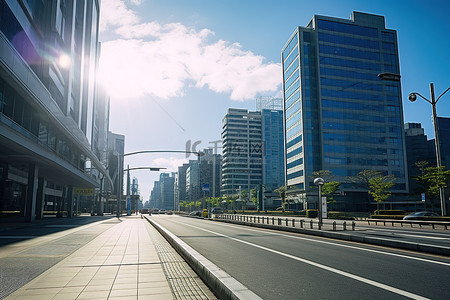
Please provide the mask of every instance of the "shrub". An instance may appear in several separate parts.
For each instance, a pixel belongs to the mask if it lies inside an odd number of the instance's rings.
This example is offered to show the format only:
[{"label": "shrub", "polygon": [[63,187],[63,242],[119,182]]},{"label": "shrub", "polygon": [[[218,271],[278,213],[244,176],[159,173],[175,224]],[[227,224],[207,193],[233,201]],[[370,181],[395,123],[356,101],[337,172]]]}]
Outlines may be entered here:
[{"label": "shrub", "polygon": [[355,217],[348,213],[342,212],[329,212],[328,214],[328,218],[330,219],[347,220],[355,220]]},{"label": "shrub", "polygon": [[404,216],[405,215],[371,215],[370,218],[375,219],[387,219],[402,220]]},{"label": "shrub", "polygon": [[306,217],[309,218],[316,218],[318,215],[318,210],[316,209],[308,209],[306,212]]},{"label": "shrub", "polygon": [[376,210],[374,213],[374,215],[396,215],[396,216],[400,215],[404,216],[405,215],[405,211],[403,210]]}]

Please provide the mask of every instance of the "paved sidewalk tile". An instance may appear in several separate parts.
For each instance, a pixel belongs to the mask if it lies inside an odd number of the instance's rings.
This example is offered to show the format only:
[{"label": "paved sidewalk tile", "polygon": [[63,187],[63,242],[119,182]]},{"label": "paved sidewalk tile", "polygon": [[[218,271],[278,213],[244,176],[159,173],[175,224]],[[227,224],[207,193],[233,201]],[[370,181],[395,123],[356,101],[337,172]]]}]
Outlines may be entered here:
[{"label": "paved sidewalk tile", "polygon": [[90,242],[6,298],[10,300],[34,299],[129,299],[175,299],[167,280],[157,252],[145,226],[145,221],[137,217],[122,218],[122,222],[112,227]]}]

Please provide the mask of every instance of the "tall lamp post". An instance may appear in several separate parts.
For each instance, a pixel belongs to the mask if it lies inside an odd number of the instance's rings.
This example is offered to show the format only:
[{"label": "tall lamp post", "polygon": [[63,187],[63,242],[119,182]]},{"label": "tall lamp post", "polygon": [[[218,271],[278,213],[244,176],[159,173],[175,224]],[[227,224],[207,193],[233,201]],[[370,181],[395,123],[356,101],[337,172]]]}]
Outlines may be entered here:
[{"label": "tall lamp post", "polygon": [[322,225],[322,198],[321,191],[322,187],[324,184],[324,179],[320,178],[316,178],[315,180],[314,178],[314,185],[318,186],[318,206],[319,224],[319,230],[321,229]]},{"label": "tall lamp post", "polygon": [[[435,97],[434,84],[430,82],[430,96],[431,100],[426,98],[418,92],[414,92],[410,93],[408,97],[409,101],[414,102],[417,100],[417,95],[423,99],[431,104],[432,106],[433,122],[435,138],[435,148],[438,172],[441,166],[441,154],[440,150],[439,137],[437,125],[437,120],[436,105],[439,100],[444,94],[450,90],[449,86],[441,95],[436,98]],[[439,189],[441,208],[441,212],[442,216],[446,216],[446,207],[445,202],[444,191],[441,186]]]}]

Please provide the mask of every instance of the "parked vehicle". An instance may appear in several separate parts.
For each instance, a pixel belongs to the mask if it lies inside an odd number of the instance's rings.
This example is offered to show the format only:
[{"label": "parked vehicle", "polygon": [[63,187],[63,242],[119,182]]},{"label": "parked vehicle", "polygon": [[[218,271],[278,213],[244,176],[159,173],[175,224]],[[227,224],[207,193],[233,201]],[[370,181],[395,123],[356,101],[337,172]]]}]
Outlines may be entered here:
[{"label": "parked vehicle", "polygon": [[423,211],[419,212],[416,212],[408,215],[403,218],[403,220],[426,220],[430,218],[428,217],[440,217],[440,215],[436,213],[432,212]]},{"label": "parked vehicle", "polygon": [[218,207],[214,207],[213,209],[212,207],[211,213],[214,214],[223,214],[224,212],[222,208]]},{"label": "parked vehicle", "polygon": [[154,214],[158,214],[159,212],[159,210],[160,209],[156,208],[152,210],[153,215]]},{"label": "parked vehicle", "polygon": [[150,214],[150,210],[147,208],[142,208],[141,210],[141,214]]},{"label": "parked vehicle", "polygon": [[166,212],[166,210],[164,209],[160,209],[159,212],[159,214],[165,214]]}]

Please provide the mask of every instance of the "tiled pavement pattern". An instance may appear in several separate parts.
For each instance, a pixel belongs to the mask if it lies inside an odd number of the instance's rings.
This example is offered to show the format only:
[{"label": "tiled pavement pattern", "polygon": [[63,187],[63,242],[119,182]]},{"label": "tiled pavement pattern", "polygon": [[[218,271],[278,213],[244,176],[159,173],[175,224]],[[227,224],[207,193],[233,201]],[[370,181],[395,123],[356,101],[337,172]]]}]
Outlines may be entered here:
[{"label": "tiled pavement pattern", "polygon": [[145,220],[138,217],[125,217],[119,224],[115,225],[75,252],[6,298],[19,300],[34,299],[160,299],[206,299],[214,297],[182,259],[174,251],[160,235]]}]

